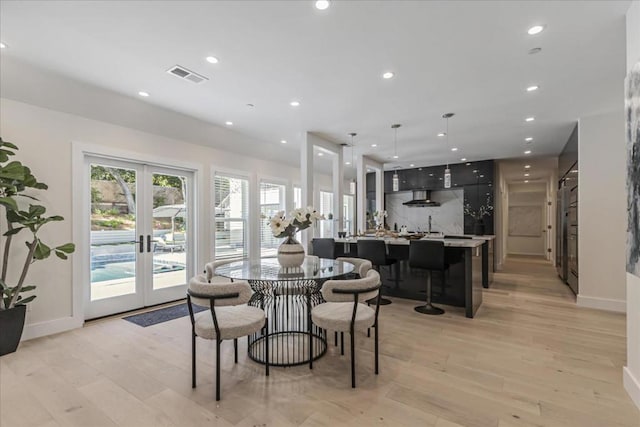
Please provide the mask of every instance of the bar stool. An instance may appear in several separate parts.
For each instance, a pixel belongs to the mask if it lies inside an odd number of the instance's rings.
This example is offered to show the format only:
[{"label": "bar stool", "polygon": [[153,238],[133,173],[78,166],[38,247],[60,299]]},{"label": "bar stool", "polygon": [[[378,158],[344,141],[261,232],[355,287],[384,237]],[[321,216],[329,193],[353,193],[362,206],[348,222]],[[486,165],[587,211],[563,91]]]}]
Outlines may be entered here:
[{"label": "bar stool", "polygon": [[440,315],[446,312],[442,309],[432,305],[432,275],[433,271],[439,271],[442,273],[443,287],[444,288],[445,275],[444,274],[447,269],[447,265],[445,262],[445,249],[444,242],[440,241],[425,240],[410,241],[409,262],[410,267],[427,270],[427,299],[425,305],[414,307],[415,311],[423,314],[436,315]]},{"label": "bar stool", "polygon": [[312,245],[313,255],[318,256],[319,258],[336,259],[335,250],[335,240],[332,238],[315,238],[311,241]]},{"label": "bar stool", "polygon": [[[388,266],[391,274],[391,266],[397,264],[398,260],[388,257],[387,252],[386,243],[381,240],[373,240],[361,239],[357,241],[358,254],[358,258],[366,259],[370,261],[375,269],[379,271],[381,266]],[[391,300],[385,298],[381,298],[380,305],[387,305],[392,303]],[[398,279],[396,270],[396,277],[391,280],[395,281],[397,287]]]}]

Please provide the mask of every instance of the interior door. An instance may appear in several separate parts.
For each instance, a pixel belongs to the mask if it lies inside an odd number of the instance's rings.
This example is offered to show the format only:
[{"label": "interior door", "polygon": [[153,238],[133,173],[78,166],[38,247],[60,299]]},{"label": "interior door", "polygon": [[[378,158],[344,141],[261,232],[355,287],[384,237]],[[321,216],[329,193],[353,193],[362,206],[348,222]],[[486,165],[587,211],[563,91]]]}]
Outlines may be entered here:
[{"label": "interior door", "polygon": [[193,239],[192,235],[193,213],[193,172],[98,157],[86,157],[85,168],[88,183],[87,196],[91,199],[86,213],[90,218],[87,236],[90,243],[90,252],[87,264],[89,283],[85,299],[85,318],[89,319],[123,312],[184,298],[188,278],[193,275]]}]

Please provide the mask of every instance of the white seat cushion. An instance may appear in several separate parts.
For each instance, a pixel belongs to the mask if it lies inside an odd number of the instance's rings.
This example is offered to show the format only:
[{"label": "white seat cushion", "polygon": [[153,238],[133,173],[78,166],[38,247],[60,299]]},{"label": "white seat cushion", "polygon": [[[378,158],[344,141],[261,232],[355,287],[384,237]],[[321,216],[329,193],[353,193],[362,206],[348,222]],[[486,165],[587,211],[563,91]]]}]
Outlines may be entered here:
[{"label": "white seat cushion", "polygon": [[[353,302],[327,302],[314,307],[311,314],[313,323],[321,328],[336,331],[349,331],[353,312]],[[355,330],[363,330],[373,326],[375,319],[375,310],[372,308],[360,302],[357,309],[355,324]]]},{"label": "white seat cushion", "polygon": [[[216,314],[221,336],[223,340],[236,338],[246,336],[258,331],[264,326],[265,320],[265,315],[264,311],[256,307],[248,306],[223,307],[216,307]],[[216,335],[211,310],[206,310],[195,315],[195,329],[197,336],[206,339],[215,339]]]}]

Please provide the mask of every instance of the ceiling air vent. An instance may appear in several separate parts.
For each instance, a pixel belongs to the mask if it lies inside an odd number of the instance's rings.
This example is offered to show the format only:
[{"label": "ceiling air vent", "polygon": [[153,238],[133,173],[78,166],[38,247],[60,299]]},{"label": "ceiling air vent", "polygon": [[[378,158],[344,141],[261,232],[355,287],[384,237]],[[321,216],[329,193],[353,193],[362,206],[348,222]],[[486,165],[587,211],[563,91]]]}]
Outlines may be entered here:
[{"label": "ceiling air vent", "polygon": [[167,70],[168,73],[173,75],[179,78],[198,84],[204,82],[209,79],[205,77],[178,65],[177,65]]}]

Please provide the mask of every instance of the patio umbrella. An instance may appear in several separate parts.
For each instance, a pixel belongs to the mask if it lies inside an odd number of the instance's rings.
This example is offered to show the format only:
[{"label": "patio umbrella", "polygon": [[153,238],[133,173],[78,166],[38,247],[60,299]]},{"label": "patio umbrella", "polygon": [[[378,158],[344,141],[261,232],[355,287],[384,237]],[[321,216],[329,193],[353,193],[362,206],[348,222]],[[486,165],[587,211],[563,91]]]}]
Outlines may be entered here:
[{"label": "patio umbrella", "polygon": [[183,204],[175,204],[169,205],[159,206],[153,209],[153,218],[171,218],[171,226],[172,234],[176,235],[175,234],[175,218],[178,217],[185,218],[187,214],[186,206]]}]

